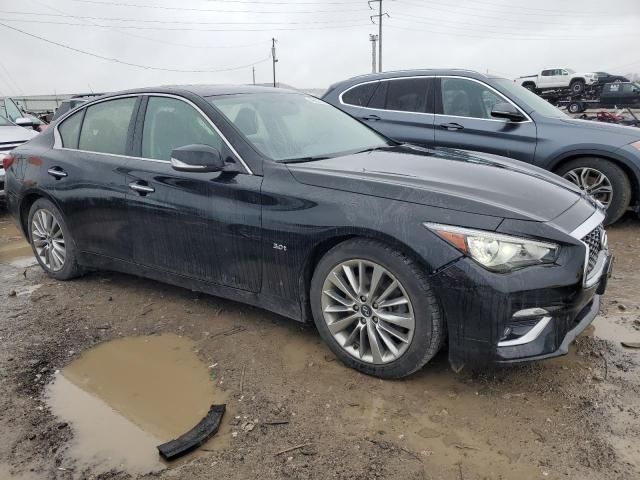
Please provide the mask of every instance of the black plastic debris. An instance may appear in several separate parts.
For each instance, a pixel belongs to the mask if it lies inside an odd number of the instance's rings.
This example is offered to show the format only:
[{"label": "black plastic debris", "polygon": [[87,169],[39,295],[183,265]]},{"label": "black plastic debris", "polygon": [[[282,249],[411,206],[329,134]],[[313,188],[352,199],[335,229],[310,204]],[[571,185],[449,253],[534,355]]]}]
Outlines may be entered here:
[{"label": "black plastic debris", "polygon": [[176,439],[172,440],[157,447],[160,454],[163,459],[170,461],[180,457],[204,444],[210,438],[217,433],[227,406],[223,404],[221,405],[212,405],[209,410],[208,414],[192,429]]}]

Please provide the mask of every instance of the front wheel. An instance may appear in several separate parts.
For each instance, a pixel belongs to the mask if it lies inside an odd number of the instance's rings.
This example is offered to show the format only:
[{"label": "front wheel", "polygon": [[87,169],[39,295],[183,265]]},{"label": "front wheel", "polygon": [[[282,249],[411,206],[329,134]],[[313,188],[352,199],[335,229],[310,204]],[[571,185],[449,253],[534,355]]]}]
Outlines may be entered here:
[{"label": "front wheel", "polygon": [[585,90],[585,82],[581,80],[577,80],[573,82],[572,82],[570,86],[571,89],[574,94],[582,94]]},{"label": "front wheel", "polygon": [[631,200],[631,187],[629,179],[623,170],[611,161],[596,157],[586,157],[573,160],[562,166],[556,173],[575,184],[602,204],[606,209],[605,224],[609,225],[618,220],[626,212]]},{"label": "front wheel", "polygon": [[61,213],[52,202],[44,198],[39,198],[31,207],[28,217],[28,227],[29,239],[35,256],[39,264],[48,275],[59,280],[66,280],[76,277],[81,274],[81,269],[77,262],[75,245],[68,228]]},{"label": "front wheel", "polygon": [[364,373],[383,378],[399,378],[409,375],[424,366],[439,350],[444,340],[444,329],[442,317],[438,303],[422,269],[403,254],[381,243],[364,239],[345,241],[331,250],[320,261],[312,277],[310,297],[314,321],[322,338],[343,363]]}]

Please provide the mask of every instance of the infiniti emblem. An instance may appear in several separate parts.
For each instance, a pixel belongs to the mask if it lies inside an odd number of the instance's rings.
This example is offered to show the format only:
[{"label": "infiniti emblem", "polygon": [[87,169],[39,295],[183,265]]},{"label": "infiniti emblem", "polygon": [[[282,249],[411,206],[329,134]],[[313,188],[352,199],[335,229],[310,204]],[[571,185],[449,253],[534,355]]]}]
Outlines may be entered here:
[{"label": "infiniti emblem", "polygon": [[361,311],[364,317],[370,317],[372,313],[372,312],[371,308],[367,305],[363,305],[361,308]]}]

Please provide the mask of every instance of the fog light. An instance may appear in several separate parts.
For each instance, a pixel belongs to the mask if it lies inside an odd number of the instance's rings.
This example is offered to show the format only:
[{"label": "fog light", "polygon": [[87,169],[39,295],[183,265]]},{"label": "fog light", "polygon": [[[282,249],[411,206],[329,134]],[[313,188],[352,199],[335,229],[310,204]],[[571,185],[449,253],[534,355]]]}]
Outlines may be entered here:
[{"label": "fog light", "polygon": [[507,323],[503,331],[503,335],[498,342],[498,347],[503,347],[523,345],[534,341],[542,332],[547,326],[551,322],[552,318],[548,311],[542,308],[532,308],[515,312]]}]

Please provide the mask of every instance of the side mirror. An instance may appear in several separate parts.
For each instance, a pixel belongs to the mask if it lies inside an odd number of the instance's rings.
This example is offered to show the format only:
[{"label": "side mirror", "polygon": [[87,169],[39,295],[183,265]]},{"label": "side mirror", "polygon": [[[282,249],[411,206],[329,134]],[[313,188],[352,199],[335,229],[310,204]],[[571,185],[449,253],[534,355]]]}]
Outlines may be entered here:
[{"label": "side mirror", "polygon": [[501,118],[506,119],[513,122],[520,122],[526,119],[524,116],[515,106],[510,103],[504,102],[501,103],[497,103],[493,108],[491,112],[491,116],[497,118]]},{"label": "side mirror", "polygon": [[171,154],[171,164],[174,170],[185,172],[215,172],[222,171],[224,167],[224,163],[220,151],[210,146],[197,144],[195,145],[188,145],[174,149]]},{"label": "side mirror", "polygon": [[33,119],[22,117],[20,117],[16,119],[14,123],[19,126],[24,127],[28,127],[30,128],[36,125],[36,124]]}]

